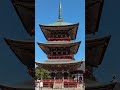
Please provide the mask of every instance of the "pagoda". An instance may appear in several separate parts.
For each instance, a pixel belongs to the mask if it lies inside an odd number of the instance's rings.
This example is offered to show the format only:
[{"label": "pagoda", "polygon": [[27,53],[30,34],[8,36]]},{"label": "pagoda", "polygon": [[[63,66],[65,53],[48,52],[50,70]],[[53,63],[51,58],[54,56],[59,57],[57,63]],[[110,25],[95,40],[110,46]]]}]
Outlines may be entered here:
[{"label": "pagoda", "polygon": [[31,80],[29,80],[21,82],[14,83],[8,84],[2,84],[0,85],[0,89],[5,90],[32,90],[36,89],[34,87],[35,82],[34,84],[34,78],[35,74],[34,70],[35,66],[35,52],[34,47],[35,49],[34,40],[34,21],[35,13],[34,15],[35,7],[35,0],[11,0],[13,5],[16,12],[19,17],[20,21],[22,22],[23,26],[27,32],[30,36],[30,38],[22,39],[22,40],[7,38],[5,37],[4,39],[10,48],[18,58],[22,64],[26,66],[27,67],[27,71],[26,72],[32,77]]},{"label": "pagoda", "polygon": [[4,38],[6,42],[9,46],[10,48],[15,54],[19,59],[23,65],[24,64],[28,69],[28,73],[33,77],[35,76],[34,68],[35,68],[34,62],[35,58],[34,52],[35,53],[34,47],[35,49],[34,45],[35,47],[34,42],[34,35],[35,35],[34,31],[34,27],[35,27],[34,23],[35,13],[34,15],[35,9],[35,1],[33,0],[11,0],[12,3],[17,14],[18,14],[19,18],[23,25],[23,26],[29,35],[31,35],[30,38],[24,39],[25,40],[12,39],[8,38]]},{"label": "pagoda", "polygon": [[74,81],[74,78],[76,78],[77,82],[83,82],[83,76],[84,70],[80,69],[81,65],[84,64],[84,61],[76,61],[74,58],[74,54],[76,54],[79,48],[81,42],[71,42],[71,40],[75,40],[76,38],[76,34],[78,29],[79,23],[68,23],[63,21],[62,18],[62,11],[61,2],[60,0],[59,7],[59,12],[58,21],[54,23],[50,24],[41,24],[39,25],[45,37],[48,41],[49,42],[43,43],[38,42],[39,47],[42,49],[45,54],[47,54],[48,60],[47,60],[44,62],[36,62],[36,66],[37,64],[39,68],[43,68],[49,71],[50,71],[51,75],[51,79],[54,80],[63,80],[64,83],[64,87],[66,87],[64,80],[65,81],[70,79]]},{"label": "pagoda", "polygon": [[86,90],[113,90],[114,86],[115,86],[116,82],[103,83],[98,81],[97,80],[94,74],[93,75],[94,71],[94,68],[99,68],[99,67],[102,63],[105,53],[109,44],[109,43],[111,36],[112,35],[105,35],[99,36],[96,34],[100,32],[98,32],[99,26],[99,24],[102,12],[104,1],[105,0],[86,0],[86,17],[85,15],[86,19],[86,42],[85,40],[86,49],[85,54],[86,52],[85,64],[86,68],[85,66],[85,76],[84,74],[85,80],[85,84]]}]

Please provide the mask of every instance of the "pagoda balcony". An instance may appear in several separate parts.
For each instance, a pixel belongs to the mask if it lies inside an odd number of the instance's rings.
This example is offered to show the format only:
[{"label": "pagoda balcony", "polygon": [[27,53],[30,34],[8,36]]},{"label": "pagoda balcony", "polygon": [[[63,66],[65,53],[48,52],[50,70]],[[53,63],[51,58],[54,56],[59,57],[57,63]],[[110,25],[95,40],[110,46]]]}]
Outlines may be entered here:
[{"label": "pagoda balcony", "polygon": [[69,37],[65,38],[48,38],[48,41],[70,41],[72,39]]},{"label": "pagoda balcony", "polygon": [[51,59],[73,59],[73,55],[48,55],[48,58]]}]

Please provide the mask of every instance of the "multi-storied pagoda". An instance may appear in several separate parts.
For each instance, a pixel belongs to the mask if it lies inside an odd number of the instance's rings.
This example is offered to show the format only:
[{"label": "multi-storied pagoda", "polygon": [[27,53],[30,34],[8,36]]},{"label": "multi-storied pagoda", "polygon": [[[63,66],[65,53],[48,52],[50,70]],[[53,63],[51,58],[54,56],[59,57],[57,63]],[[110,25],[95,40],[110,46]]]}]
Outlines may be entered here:
[{"label": "multi-storied pagoda", "polygon": [[34,71],[35,64],[34,63],[35,58],[34,51],[35,53],[34,48],[34,40],[33,36],[34,37],[34,16],[35,18],[34,13],[35,9],[34,7],[35,1],[33,0],[12,0],[12,3],[22,23],[25,29],[32,37],[28,38],[24,40],[11,39],[5,38],[5,40],[10,47],[15,54],[24,65],[27,66],[29,74],[34,77],[35,72]]},{"label": "multi-storied pagoda", "polygon": [[115,82],[103,83],[100,82],[96,80],[96,78],[94,74],[93,75],[94,71],[94,68],[98,68],[101,64],[102,62],[107,48],[111,37],[111,35],[103,36],[102,34],[102,37],[97,35],[98,33],[99,24],[102,11],[104,0],[86,0],[86,39],[85,46],[86,44],[86,49],[85,54],[86,52],[85,64],[86,68],[85,77],[85,84],[86,90],[113,90],[114,86],[115,86]]},{"label": "multi-storied pagoda", "polygon": [[80,66],[84,63],[83,61],[79,61],[77,62],[74,58],[74,54],[76,54],[80,45],[81,42],[71,42],[71,40],[75,40],[76,38],[76,34],[78,29],[79,23],[69,23],[65,22],[62,20],[61,9],[61,1],[59,4],[59,14],[58,21],[54,23],[50,24],[46,24],[44,25],[40,24],[40,27],[45,37],[48,41],[47,43],[38,43],[38,44],[43,51],[47,54],[48,60],[47,60],[44,62],[39,62],[41,63],[36,62],[37,65],[41,68],[43,68],[49,71],[50,71],[51,75],[51,79],[60,79],[62,80],[67,79],[71,79],[76,78],[78,82],[81,81],[83,81],[83,73],[84,71],[80,69]]},{"label": "multi-storied pagoda", "polygon": [[21,82],[14,83],[8,84],[4,84],[0,85],[0,89],[5,90],[34,90],[34,78],[35,74],[34,70],[35,66],[35,56],[33,55],[35,55],[34,51],[35,53],[34,46],[35,46],[34,43],[34,21],[35,13],[34,15],[35,7],[35,0],[11,0],[14,7],[25,29],[28,33],[26,34],[31,34],[29,35],[33,36],[26,39],[22,40],[7,38],[5,36],[5,41],[6,41],[10,48],[19,59],[23,65],[24,64],[28,69],[28,71],[26,71],[29,75],[33,77],[33,79],[31,80],[29,80]]}]

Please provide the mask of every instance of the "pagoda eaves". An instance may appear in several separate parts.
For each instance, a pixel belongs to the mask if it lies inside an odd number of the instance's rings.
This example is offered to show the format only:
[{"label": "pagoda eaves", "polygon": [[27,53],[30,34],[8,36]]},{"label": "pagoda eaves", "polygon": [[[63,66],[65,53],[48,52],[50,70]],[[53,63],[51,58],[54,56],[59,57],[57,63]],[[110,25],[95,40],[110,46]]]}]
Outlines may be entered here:
[{"label": "pagoda eaves", "polygon": [[51,32],[56,31],[60,31],[61,29],[62,33],[64,31],[68,32],[70,39],[72,40],[76,39],[77,30],[78,30],[79,23],[71,24],[73,23],[68,23],[61,21],[60,22],[58,21],[52,24],[48,24],[44,25],[40,24],[40,27],[46,39],[49,40]]},{"label": "pagoda eaves", "polygon": [[14,52],[21,62],[29,68],[34,68],[34,41],[32,40],[20,40],[6,39],[5,37],[5,40],[13,52]]},{"label": "pagoda eaves", "polygon": [[62,41],[50,41],[46,43],[38,43],[39,47],[47,54],[51,54],[50,53],[49,49],[53,47],[54,48],[55,47],[59,47],[63,48],[63,47],[67,48],[67,47],[71,49],[69,49],[71,54],[76,54],[79,48],[81,42],[76,42]]},{"label": "pagoda eaves", "polygon": [[72,71],[76,70],[80,67],[83,62],[81,61],[77,62],[76,61],[72,62],[63,62],[59,63],[61,62],[55,62],[57,63],[53,62],[49,63],[51,62],[42,62],[40,63],[36,62],[36,65],[40,66],[38,67],[43,67],[48,70],[51,71],[56,71],[56,67],[57,69],[57,71],[62,71],[60,70],[68,71]]},{"label": "pagoda eaves", "polygon": [[101,64],[106,50],[110,39],[111,37],[111,35],[107,36],[98,38],[94,38],[88,39],[86,41],[86,64],[89,65],[97,67],[97,66]]},{"label": "pagoda eaves", "polygon": [[98,30],[99,26],[100,20],[103,7],[104,1],[105,0],[86,0],[86,7],[85,5],[86,8],[85,13],[86,17],[85,15],[86,19],[86,23],[87,21],[86,26],[86,33],[89,34],[98,32],[99,28]]},{"label": "pagoda eaves", "polygon": [[34,27],[35,29],[34,21],[35,13],[34,15],[35,7],[35,0],[11,0],[14,7],[17,13],[18,14],[21,21],[26,30],[30,35],[34,35]]}]

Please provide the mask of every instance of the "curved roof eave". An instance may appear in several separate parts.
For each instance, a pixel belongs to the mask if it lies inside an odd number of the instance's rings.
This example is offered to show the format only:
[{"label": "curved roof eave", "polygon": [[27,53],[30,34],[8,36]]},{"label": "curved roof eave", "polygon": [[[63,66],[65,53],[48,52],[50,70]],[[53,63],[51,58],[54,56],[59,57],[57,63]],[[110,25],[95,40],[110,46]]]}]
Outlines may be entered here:
[{"label": "curved roof eave", "polygon": [[69,44],[67,45],[74,44],[80,44],[82,42],[80,41],[76,42],[72,42],[62,41],[54,41],[56,42],[52,41],[47,43],[42,43],[38,42],[38,45],[65,45]]},{"label": "curved roof eave", "polygon": [[46,26],[50,27],[54,27],[65,26],[70,26],[79,25],[79,23],[74,23],[62,22],[64,21],[60,22],[57,21],[57,22],[50,24],[38,24],[41,26],[48,27]]},{"label": "curved roof eave", "polygon": [[56,62],[52,63],[54,62],[34,62],[37,64],[43,64],[50,65],[59,64],[63,64],[61,65],[66,64],[74,64],[78,63],[82,64],[84,62],[82,61],[76,61],[72,62],[58,62],[60,63]]}]

